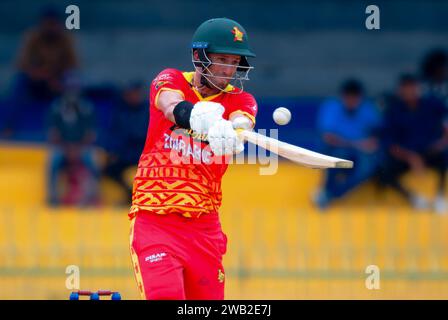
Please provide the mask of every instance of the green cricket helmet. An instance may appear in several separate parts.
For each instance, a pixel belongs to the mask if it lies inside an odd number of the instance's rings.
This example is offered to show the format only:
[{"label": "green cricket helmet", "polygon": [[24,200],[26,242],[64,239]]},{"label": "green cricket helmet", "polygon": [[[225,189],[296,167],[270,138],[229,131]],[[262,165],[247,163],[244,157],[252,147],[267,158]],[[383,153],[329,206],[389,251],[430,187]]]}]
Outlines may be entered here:
[{"label": "green cricket helmet", "polygon": [[[252,68],[248,62],[247,57],[256,57],[250,48],[247,34],[244,28],[236,21],[226,18],[215,18],[203,22],[197,29],[193,36],[191,46],[193,58],[193,63],[197,70],[199,69],[204,78],[204,84],[206,84],[205,78],[210,82],[210,77],[216,77],[208,69],[212,62],[207,55],[209,53],[218,53],[239,55],[241,59],[235,76],[230,79],[240,81],[241,85],[243,80],[249,80],[248,73]],[[193,51],[198,51],[198,60],[194,59]]]},{"label": "green cricket helmet", "polygon": [[238,22],[225,18],[214,18],[206,21],[199,26],[193,36],[192,43],[192,48],[203,48],[210,53],[214,53],[233,54],[248,57],[255,57],[255,54],[251,50],[249,46],[247,34],[245,30]]}]

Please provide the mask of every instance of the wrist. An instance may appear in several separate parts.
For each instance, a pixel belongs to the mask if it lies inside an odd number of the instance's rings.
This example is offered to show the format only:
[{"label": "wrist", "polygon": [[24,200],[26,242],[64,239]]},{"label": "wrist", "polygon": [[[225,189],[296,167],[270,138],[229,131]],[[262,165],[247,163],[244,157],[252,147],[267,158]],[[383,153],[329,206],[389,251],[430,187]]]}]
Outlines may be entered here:
[{"label": "wrist", "polygon": [[182,128],[189,129],[191,129],[190,120],[192,111],[194,107],[194,105],[190,102],[185,100],[180,102],[175,106],[173,110],[173,114],[176,124]]}]

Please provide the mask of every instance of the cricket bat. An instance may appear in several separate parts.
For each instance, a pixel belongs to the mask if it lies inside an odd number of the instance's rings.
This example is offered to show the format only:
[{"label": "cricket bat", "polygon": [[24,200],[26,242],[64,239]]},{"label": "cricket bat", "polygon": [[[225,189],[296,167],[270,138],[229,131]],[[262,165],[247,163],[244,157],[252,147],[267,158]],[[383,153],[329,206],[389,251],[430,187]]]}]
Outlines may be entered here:
[{"label": "cricket bat", "polygon": [[322,154],[280,141],[252,131],[246,130],[238,130],[238,134],[243,137],[247,141],[264,148],[294,162],[307,167],[319,169],[332,168],[353,168],[353,161],[333,157]]}]

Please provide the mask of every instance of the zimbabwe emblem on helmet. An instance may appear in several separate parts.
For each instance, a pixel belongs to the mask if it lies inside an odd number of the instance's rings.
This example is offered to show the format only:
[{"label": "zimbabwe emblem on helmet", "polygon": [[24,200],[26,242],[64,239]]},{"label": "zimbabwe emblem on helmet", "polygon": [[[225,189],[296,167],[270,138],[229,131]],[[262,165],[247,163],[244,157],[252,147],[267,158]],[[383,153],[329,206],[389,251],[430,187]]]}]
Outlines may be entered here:
[{"label": "zimbabwe emblem on helmet", "polygon": [[242,43],[243,39],[244,33],[238,29],[239,28],[235,26],[235,28],[234,26],[232,32],[234,35],[234,41],[241,41]]}]

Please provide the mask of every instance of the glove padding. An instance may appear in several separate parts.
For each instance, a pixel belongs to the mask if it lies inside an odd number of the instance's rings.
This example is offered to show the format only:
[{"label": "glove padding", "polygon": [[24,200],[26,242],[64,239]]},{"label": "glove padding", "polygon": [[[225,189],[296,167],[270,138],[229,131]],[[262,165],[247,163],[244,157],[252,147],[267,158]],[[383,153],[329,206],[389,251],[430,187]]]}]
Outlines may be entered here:
[{"label": "glove padding", "polygon": [[216,156],[236,154],[242,152],[244,149],[244,144],[243,139],[238,136],[236,132],[233,128],[232,122],[227,120],[221,119],[211,126],[208,132],[208,139],[210,147],[213,152]]},{"label": "glove padding", "polygon": [[234,129],[238,129],[251,130],[253,126],[253,122],[246,116],[245,115],[237,114],[237,115],[229,119],[231,121],[234,128]]},{"label": "glove padding", "polygon": [[214,123],[218,121],[223,119],[222,116],[225,110],[223,106],[219,103],[212,102],[208,101],[200,101],[195,104],[191,112],[190,119],[189,121],[191,129],[200,134],[207,134]]}]

